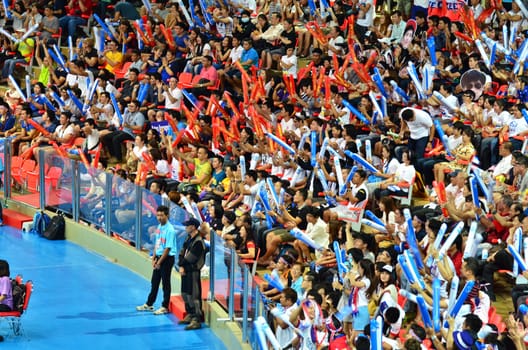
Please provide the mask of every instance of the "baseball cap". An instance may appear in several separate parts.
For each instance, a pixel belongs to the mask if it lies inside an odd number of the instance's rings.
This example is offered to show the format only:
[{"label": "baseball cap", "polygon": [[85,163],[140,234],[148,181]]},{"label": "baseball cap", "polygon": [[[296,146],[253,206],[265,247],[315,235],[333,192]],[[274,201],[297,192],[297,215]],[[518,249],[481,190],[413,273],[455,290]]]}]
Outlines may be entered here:
[{"label": "baseball cap", "polygon": [[200,225],[200,223],[197,219],[193,218],[190,218],[184,222],[183,223],[184,226],[195,226],[197,229]]}]

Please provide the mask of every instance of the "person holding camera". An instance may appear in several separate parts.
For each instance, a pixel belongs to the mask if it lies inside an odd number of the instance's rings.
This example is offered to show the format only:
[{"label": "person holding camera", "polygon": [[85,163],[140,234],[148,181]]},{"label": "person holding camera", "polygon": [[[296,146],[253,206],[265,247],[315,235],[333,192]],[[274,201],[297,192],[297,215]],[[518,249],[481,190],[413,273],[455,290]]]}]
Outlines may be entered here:
[{"label": "person holding camera", "polygon": [[158,98],[158,102],[161,103],[165,102],[164,109],[170,109],[179,110],[182,102],[183,96],[182,90],[177,86],[177,79],[175,76],[171,76],[168,81],[170,83],[167,85],[161,80],[157,80]]}]

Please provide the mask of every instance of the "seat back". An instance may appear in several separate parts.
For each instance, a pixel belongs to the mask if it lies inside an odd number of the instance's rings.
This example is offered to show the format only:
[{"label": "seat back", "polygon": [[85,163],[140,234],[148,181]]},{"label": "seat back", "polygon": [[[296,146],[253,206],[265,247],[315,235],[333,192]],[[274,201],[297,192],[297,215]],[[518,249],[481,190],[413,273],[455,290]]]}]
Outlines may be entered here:
[{"label": "seat back", "polygon": [[248,265],[251,265],[251,272],[252,276],[255,276],[257,265],[257,263],[260,257],[260,253],[261,251],[259,247],[256,247],[255,256],[255,258],[253,259],[241,259],[241,261]]},{"label": "seat back", "polygon": [[408,187],[408,192],[406,196],[402,196],[392,195],[390,196],[394,199],[399,200],[401,205],[411,205],[413,192],[414,186],[416,179],[416,173]]},{"label": "seat back", "polygon": [[31,281],[29,281],[25,283],[26,291],[23,307],[23,310],[26,311],[28,306],[29,302],[33,289],[33,282]]},{"label": "seat back", "polygon": [[115,78],[116,79],[123,79],[128,71],[133,62],[129,61],[127,62],[126,62],[119,68],[114,70]]},{"label": "seat back", "polygon": [[12,171],[16,169],[20,169],[22,165],[24,160],[21,157],[17,156],[13,156],[11,159],[11,169]]},{"label": "seat back", "polygon": [[36,161],[31,159],[28,159],[24,161],[22,167],[22,172],[26,173],[34,170],[36,165]]},{"label": "seat back", "polygon": [[184,72],[183,72],[179,75],[178,80],[178,86],[180,89],[184,88],[189,87],[192,85],[193,75],[192,73]]},{"label": "seat back", "polygon": [[51,182],[51,186],[55,188],[58,186],[58,182],[62,174],[62,168],[53,166],[52,168],[51,166],[45,177],[46,180],[50,180]]}]

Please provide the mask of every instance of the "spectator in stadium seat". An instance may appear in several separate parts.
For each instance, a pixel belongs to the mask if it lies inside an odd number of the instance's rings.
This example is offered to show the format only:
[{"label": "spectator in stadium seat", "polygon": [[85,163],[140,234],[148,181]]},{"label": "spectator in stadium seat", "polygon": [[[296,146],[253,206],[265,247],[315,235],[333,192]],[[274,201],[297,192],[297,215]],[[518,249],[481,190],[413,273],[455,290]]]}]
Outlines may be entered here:
[{"label": "spectator in stadium seat", "polygon": [[112,41],[107,41],[103,55],[99,60],[99,64],[104,66],[103,69],[114,75],[115,70],[121,67],[124,58],[122,53],[119,49],[118,45],[115,41],[111,40]]},{"label": "spectator in stadium seat", "polygon": [[66,16],[60,17],[59,22],[60,27],[62,28],[62,32],[64,36],[71,36],[75,42],[80,25],[81,26],[86,25],[87,19],[91,16],[92,12],[92,0],[70,0],[68,4]]},{"label": "spectator in stadium seat", "polygon": [[53,15],[53,10],[52,6],[47,5],[44,9],[44,16],[40,22],[39,26],[40,34],[40,39],[44,41],[45,43],[51,39],[53,34],[57,34],[59,29],[59,21],[57,17]]},{"label": "spectator in stadium seat", "polygon": [[[67,112],[62,112],[59,117],[59,124],[49,138],[41,136],[37,142],[37,144],[43,143],[47,146],[45,146],[40,149],[47,153],[54,152],[54,148],[48,143],[52,141],[56,142],[58,146],[71,146],[75,138],[76,133],[74,124],[71,123],[71,114]],[[38,156],[36,159],[38,160]]]},{"label": "spectator in stadium seat", "polygon": [[138,111],[139,107],[139,103],[136,99],[128,103],[128,111],[123,116],[122,130],[117,130],[109,134],[105,135],[102,139],[103,144],[112,157],[110,161],[114,163],[122,161],[122,157],[121,142],[128,140],[134,140],[134,132],[142,132],[145,122],[145,118],[143,114]]},{"label": "spectator in stadium seat", "polygon": [[209,96],[212,92],[207,88],[215,86],[218,79],[218,74],[216,69],[213,65],[213,57],[208,55],[202,57],[201,62],[202,64],[202,68],[198,76],[200,78],[197,83],[194,84],[190,90],[196,97],[203,95]]},{"label": "spectator in stadium seat", "polygon": [[194,158],[187,153],[183,153],[177,149],[173,149],[174,155],[181,158],[185,162],[194,166],[194,173],[188,178],[182,181],[178,187],[180,192],[188,192],[192,188],[199,192],[202,188],[208,184],[212,173],[212,167],[209,158],[207,147],[199,145],[196,158]]},{"label": "spectator in stadium seat", "polygon": [[5,260],[0,260],[0,312],[5,312],[13,310],[13,303],[12,288],[10,276],[10,271],[8,262]]},{"label": "spectator in stadium seat", "polygon": [[11,140],[12,144],[13,154],[17,155],[21,154],[21,149],[23,148],[38,134],[34,128],[29,124],[27,120],[31,117],[31,112],[30,107],[24,106],[21,111],[19,119],[19,129],[10,135],[15,137]]},{"label": "spectator in stadium seat", "polygon": [[[252,66],[258,67],[259,57],[257,51],[252,46],[252,39],[243,39],[242,44],[243,50],[241,56],[239,60],[241,65],[245,70],[249,72]],[[225,78],[227,83],[232,86],[240,84],[241,72],[237,69],[233,69],[226,72]]]},{"label": "spectator in stadium seat", "polygon": [[[25,64],[29,63],[30,57],[33,53],[35,45],[34,39],[28,37],[23,41],[19,43],[13,42],[10,43],[10,50],[15,52],[15,56],[6,60],[4,63],[2,70],[2,81],[6,82],[9,75],[13,75],[16,65],[20,63]],[[15,32],[15,38],[20,39],[25,33],[25,29],[21,28]]]},{"label": "spectator in stadium seat", "polygon": [[1,101],[3,102],[0,102],[0,137],[5,137],[7,132],[12,129],[15,125],[16,118],[14,116],[11,112],[10,109],[9,105],[5,102]]},{"label": "spectator in stadium seat", "polygon": [[139,71],[135,68],[129,69],[128,78],[123,83],[121,92],[116,95],[116,97],[125,102],[129,102],[133,100],[137,95],[139,87]]}]

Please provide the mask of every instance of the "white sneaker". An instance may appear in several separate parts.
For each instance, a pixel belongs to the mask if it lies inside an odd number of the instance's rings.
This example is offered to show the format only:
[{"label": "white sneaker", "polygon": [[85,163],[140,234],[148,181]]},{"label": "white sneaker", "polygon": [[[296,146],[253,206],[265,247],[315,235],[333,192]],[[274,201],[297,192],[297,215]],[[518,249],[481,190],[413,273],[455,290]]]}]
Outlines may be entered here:
[{"label": "white sneaker", "polygon": [[154,311],[154,307],[152,306],[146,305],[148,304],[142,304],[144,305],[137,306],[136,309],[138,311],[152,311],[150,312]]},{"label": "white sneaker", "polygon": [[169,312],[167,308],[163,307],[160,307],[158,310],[154,311],[154,315],[160,315],[167,314]]}]

